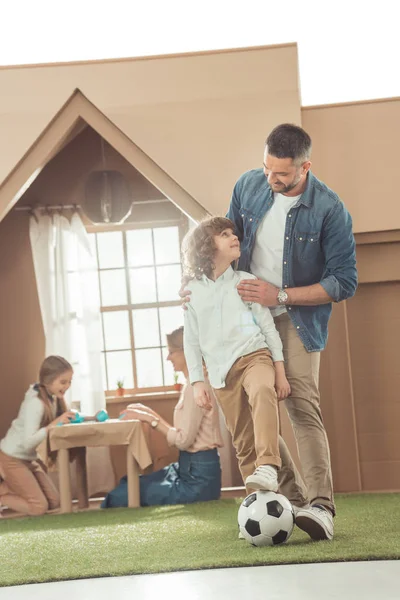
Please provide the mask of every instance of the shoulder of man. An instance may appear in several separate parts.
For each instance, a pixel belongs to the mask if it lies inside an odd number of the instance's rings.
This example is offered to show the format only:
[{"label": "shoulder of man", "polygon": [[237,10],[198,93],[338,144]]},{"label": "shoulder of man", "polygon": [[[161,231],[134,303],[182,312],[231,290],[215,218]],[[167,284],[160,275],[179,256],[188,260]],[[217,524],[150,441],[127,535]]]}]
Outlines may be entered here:
[{"label": "shoulder of man", "polygon": [[257,189],[261,186],[266,185],[267,181],[262,168],[250,170],[242,174],[236,182],[235,189],[240,191],[244,189],[247,191],[251,191]]},{"label": "shoulder of man", "polygon": [[314,194],[318,194],[319,199],[322,195],[324,199],[324,204],[325,208],[329,211],[339,205],[344,205],[338,194],[328,187],[325,183],[320,180],[312,172],[312,179],[311,183]]}]

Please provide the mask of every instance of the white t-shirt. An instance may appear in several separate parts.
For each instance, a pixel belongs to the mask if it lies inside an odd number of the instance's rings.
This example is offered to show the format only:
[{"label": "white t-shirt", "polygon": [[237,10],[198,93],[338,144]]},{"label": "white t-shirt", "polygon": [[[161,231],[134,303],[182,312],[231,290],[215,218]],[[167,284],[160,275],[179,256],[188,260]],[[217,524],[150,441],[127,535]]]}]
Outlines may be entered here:
[{"label": "white t-shirt", "polygon": [[[298,201],[301,195],[290,197],[278,193],[274,193],[274,202],[270,209],[266,214],[259,226],[256,234],[256,238],[251,261],[251,270],[254,275],[282,289],[284,236],[287,216],[290,210]],[[285,306],[278,306],[270,309],[273,316],[275,317],[285,312],[286,310]]]}]

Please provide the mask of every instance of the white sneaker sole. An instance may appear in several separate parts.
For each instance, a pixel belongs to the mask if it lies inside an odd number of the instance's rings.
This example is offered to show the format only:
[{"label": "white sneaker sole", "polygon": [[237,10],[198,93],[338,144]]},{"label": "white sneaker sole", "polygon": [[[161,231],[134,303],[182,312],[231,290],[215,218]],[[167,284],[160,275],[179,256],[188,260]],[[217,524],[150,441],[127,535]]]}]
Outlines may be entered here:
[{"label": "white sneaker sole", "polygon": [[278,490],[278,483],[270,482],[272,483],[266,483],[268,484],[262,482],[257,479],[252,480],[252,476],[250,476],[246,478],[245,485],[255,491],[268,491],[277,492]]}]

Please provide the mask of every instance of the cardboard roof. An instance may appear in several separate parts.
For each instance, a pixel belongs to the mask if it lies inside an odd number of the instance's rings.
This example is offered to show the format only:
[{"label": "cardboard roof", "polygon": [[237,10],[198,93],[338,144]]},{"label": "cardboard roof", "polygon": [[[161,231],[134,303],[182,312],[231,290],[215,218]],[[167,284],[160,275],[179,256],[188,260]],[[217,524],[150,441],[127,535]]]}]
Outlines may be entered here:
[{"label": "cardboard roof", "polygon": [[75,133],[81,118],[88,123],[147,178],[186,213],[196,219],[207,213],[225,213],[234,183],[243,170],[260,166],[265,137],[273,126],[284,121],[300,123],[300,101],[298,85],[297,46],[289,45],[139,59],[8,68],[0,68],[0,221],[16,202],[34,176]]}]

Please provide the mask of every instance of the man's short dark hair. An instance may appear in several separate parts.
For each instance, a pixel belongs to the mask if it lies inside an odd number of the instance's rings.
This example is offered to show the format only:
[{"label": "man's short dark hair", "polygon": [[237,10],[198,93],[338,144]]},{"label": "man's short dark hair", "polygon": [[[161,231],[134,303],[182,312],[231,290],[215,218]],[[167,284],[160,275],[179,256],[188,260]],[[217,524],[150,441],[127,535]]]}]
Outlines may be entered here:
[{"label": "man's short dark hair", "polygon": [[290,158],[297,163],[301,163],[310,159],[312,142],[310,136],[301,127],[291,124],[281,124],[274,128],[269,135],[266,141],[266,145],[268,148],[268,154],[277,158]]}]

